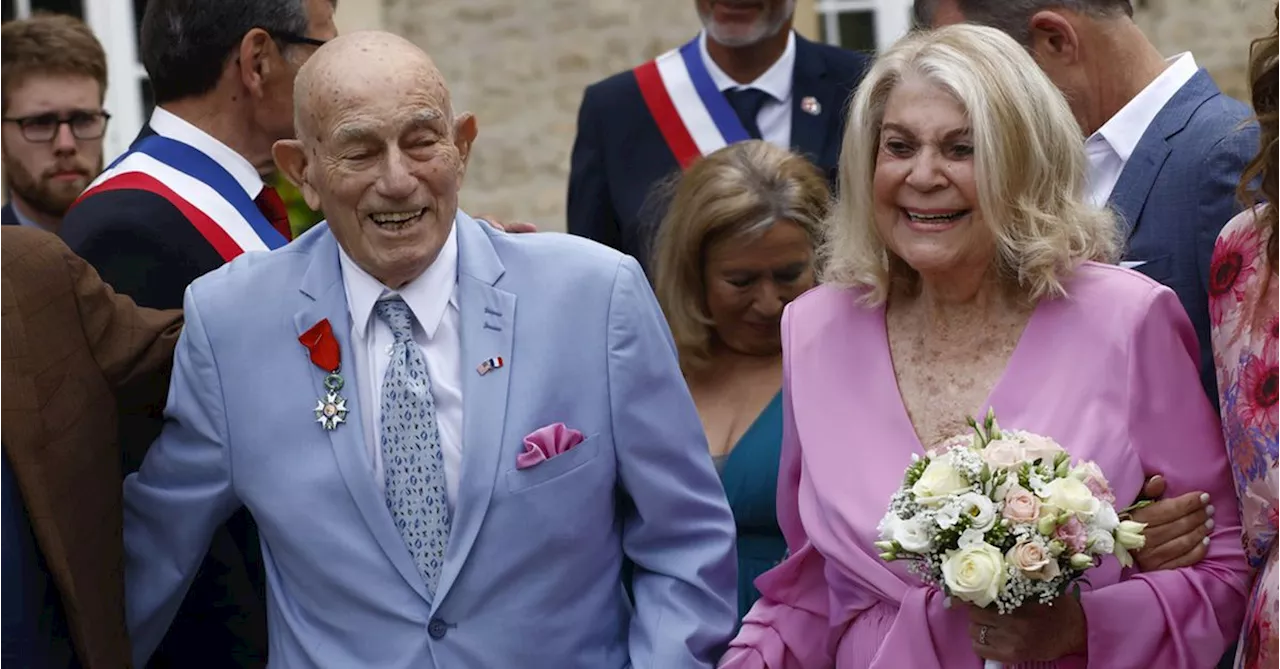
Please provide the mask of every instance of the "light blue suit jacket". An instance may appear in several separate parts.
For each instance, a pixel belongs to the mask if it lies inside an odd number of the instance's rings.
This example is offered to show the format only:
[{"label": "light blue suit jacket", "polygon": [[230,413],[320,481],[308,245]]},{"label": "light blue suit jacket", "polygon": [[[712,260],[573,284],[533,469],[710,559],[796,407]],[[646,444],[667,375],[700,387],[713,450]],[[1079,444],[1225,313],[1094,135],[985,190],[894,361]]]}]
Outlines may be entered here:
[{"label": "light blue suit jacket", "polygon": [[[125,481],[128,620],[139,664],[152,653],[174,615],[216,526],[243,503],[260,527],[268,583],[270,662],[277,667],[475,668],[506,667],[674,669],[711,666],[726,646],[736,622],[734,526],[660,309],[636,261],[597,244],[561,234],[505,235],[460,213],[457,217],[465,438],[457,504],[444,569],[432,602],[374,482],[361,428],[362,411],[353,383],[348,388],[349,424],[325,433],[312,412],[324,377],[297,338],[321,319],[329,319],[345,357],[351,355],[350,322],[335,239],[324,224],[278,252],[245,255],[190,285],[185,298],[186,327],[178,347],[164,430],[137,473]],[[588,435],[576,448],[527,469],[515,469],[524,436],[557,421]],[[625,555],[636,563],[633,609],[618,576]],[[481,376],[475,365],[500,355],[506,366]]]}]

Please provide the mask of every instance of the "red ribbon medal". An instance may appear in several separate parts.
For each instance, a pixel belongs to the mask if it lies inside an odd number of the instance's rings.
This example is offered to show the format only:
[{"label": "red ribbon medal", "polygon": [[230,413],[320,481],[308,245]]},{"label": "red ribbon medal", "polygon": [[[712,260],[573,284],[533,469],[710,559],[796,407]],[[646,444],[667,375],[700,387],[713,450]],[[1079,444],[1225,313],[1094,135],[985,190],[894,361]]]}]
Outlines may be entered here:
[{"label": "red ribbon medal", "polygon": [[334,430],[339,424],[344,423],[348,412],[345,399],[339,393],[345,383],[340,373],[340,348],[329,321],[324,318],[299,337],[299,342],[308,349],[310,360],[318,367],[327,373],[323,383],[327,391],[318,401],[314,411],[317,422],[326,430]]}]

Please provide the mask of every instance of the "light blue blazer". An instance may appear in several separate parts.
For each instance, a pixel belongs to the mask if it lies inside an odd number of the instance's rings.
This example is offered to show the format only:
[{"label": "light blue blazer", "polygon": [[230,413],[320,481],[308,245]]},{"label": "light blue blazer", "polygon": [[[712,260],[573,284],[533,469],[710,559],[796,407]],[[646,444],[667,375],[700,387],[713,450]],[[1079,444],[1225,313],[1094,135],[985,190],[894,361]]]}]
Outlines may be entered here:
[{"label": "light blue blazer", "polygon": [[[351,326],[335,239],[325,224],[273,253],[247,254],[192,284],[185,296],[186,328],[178,346],[163,433],[125,485],[127,615],[139,667],[153,651],[170,623],[219,523],[244,504],[259,525],[268,582],[269,648],[272,667],[461,669],[510,667],[674,669],[711,666],[726,646],[736,622],[734,525],[660,309],[636,261],[595,243],[561,234],[505,235],[459,212],[457,216],[465,439],[457,504],[443,574],[432,602],[375,484],[360,426],[363,410],[349,378],[349,424],[326,433],[312,414],[324,377],[297,338],[321,319],[328,319],[349,360]],[[556,421],[581,431],[587,440],[565,453],[525,470],[515,468],[524,435]],[[624,556],[635,562],[633,608],[619,579]],[[481,376],[475,366],[494,356],[506,365]]]}]

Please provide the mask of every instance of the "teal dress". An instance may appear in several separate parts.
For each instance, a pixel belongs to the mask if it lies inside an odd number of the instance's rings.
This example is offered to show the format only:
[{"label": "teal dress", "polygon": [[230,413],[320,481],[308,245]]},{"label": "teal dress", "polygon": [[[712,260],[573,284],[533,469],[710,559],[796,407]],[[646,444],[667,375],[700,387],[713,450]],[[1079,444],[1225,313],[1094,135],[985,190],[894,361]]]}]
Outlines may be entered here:
[{"label": "teal dress", "polygon": [[739,621],[760,596],[754,585],[756,578],[776,565],[784,556],[787,548],[776,518],[776,500],[783,418],[780,392],[770,402],[727,455],[717,459],[716,463],[735,521],[737,532]]}]

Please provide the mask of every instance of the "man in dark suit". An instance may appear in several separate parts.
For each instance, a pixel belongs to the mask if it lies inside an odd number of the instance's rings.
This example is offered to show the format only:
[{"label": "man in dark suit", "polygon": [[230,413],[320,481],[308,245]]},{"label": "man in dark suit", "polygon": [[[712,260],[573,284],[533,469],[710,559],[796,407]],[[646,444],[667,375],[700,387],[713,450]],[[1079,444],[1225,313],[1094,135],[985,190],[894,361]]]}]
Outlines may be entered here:
[{"label": "man in dark suit", "polygon": [[107,83],[107,65],[102,47],[84,23],[71,16],[47,14],[6,22],[0,29],[0,80],[3,86],[3,126],[0,130],[0,156],[3,162],[4,185],[10,200],[0,211],[0,225],[27,225],[56,232],[66,211],[82,190],[102,170],[103,142],[108,116],[102,107]]},{"label": "man in dark suit", "polygon": [[[275,170],[270,151],[275,141],[293,137],[293,82],[299,68],[322,43],[336,35],[333,0],[149,0],[141,26],[141,52],[157,105],[146,127],[128,151],[90,186],[64,218],[61,234],[71,248],[93,265],[107,282],[145,307],[178,308],[188,283],[246,251],[278,248],[290,239],[287,213],[278,195],[262,178]],[[267,663],[265,580],[257,531],[248,513],[242,510],[215,534],[209,553],[171,629],[152,658],[151,667],[261,667]],[[159,406],[127,414],[121,417],[121,438],[127,454],[126,470],[137,469],[142,451],[159,434]]]},{"label": "man in dark suit", "polygon": [[[1216,407],[1218,398],[1210,335],[1208,300],[1210,259],[1219,231],[1241,208],[1235,193],[1243,168],[1258,150],[1258,128],[1247,105],[1225,96],[1189,52],[1165,59],[1133,21],[1130,0],[915,0],[915,15],[919,25],[936,26],[968,21],[999,28],[1027,47],[1070,104],[1085,136],[1090,196],[1097,205],[1108,205],[1120,216],[1128,240],[1122,264],[1169,286],[1177,294],[1199,335],[1202,386]],[[1149,548],[1135,554],[1144,571],[1194,564],[1204,556],[1211,501],[1194,492],[1134,513],[1135,520],[1146,522]]]},{"label": "man in dark suit", "polygon": [[[586,88],[578,119],[578,132],[573,149],[568,196],[568,231],[600,242],[634,256],[647,268],[650,241],[665,210],[655,186],[678,173],[691,159],[737,139],[760,138],[803,153],[834,178],[844,126],[846,104],[872,59],[866,55],[804,40],[791,29],[795,0],[766,0],[748,5],[697,0],[696,7],[704,29],[695,41],[655,62],[610,77]],[[705,136],[706,120],[715,121],[724,131]],[[727,122],[742,129],[724,128]]]},{"label": "man in dark suit", "polygon": [[[0,496],[3,633],[0,649],[5,667],[119,669],[131,663],[124,607],[121,470],[115,435],[117,399],[124,403],[163,403],[182,320],[182,312],[142,309],[104,284],[95,271],[50,233],[15,225],[0,232],[2,280],[0,284],[0,380],[4,396]],[[128,392],[129,387],[148,388],[149,396]],[[131,382],[146,377],[157,382],[137,385]]]}]

